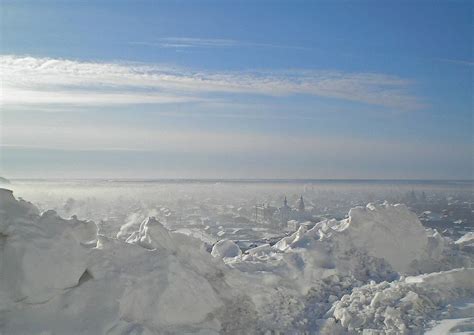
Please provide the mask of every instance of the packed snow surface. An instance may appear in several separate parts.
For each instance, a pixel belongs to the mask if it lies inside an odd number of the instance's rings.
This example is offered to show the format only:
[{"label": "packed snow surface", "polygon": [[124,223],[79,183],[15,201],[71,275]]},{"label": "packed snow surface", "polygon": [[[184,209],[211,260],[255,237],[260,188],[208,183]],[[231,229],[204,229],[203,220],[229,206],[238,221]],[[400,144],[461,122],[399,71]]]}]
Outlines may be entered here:
[{"label": "packed snow surface", "polygon": [[370,205],[351,209],[346,220],[324,220],[315,224],[300,224],[298,229],[274,243],[264,243],[243,252],[235,241],[224,239],[211,246],[189,230],[174,233],[153,217],[142,218],[141,224],[132,219],[123,226],[116,238],[99,234],[95,222],[61,218],[53,211],[40,212],[33,204],[14,197],[11,191],[0,188],[0,334],[211,334],[215,333],[242,334],[264,333],[270,331],[292,334],[308,333],[345,334],[419,334],[446,324],[433,322],[447,318],[445,311],[462,299],[474,301],[474,275],[472,251],[463,247],[465,239],[456,243],[432,230],[425,230],[416,216],[403,205]]}]

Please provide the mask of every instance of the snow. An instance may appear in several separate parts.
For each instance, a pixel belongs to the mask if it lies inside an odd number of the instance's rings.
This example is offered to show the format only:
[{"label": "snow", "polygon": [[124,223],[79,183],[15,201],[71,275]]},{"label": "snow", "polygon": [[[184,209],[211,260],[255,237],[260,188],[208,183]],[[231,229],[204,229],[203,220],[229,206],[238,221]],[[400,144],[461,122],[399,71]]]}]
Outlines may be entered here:
[{"label": "snow", "polygon": [[3,177],[0,177],[0,184],[6,184],[4,185],[9,184],[12,183],[7,179]]},{"label": "snow", "polygon": [[474,330],[474,301],[467,301],[463,299],[448,305],[443,310],[442,317],[434,322],[434,326],[424,333],[427,335],[454,334],[471,334]]},{"label": "snow", "polygon": [[238,245],[233,242],[234,241],[228,240],[221,240],[214,244],[214,245],[211,252],[211,255],[215,257],[222,258],[233,258],[241,256],[242,252]]},{"label": "snow", "polygon": [[33,205],[14,199],[10,191],[1,190],[2,231],[1,258],[1,295],[0,314],[6,321],[0,328],[0,332],[11,334],[36,334],[42,330],[55,334],[127,334],[133,330],[139,334],[160,332],[179,333],[203,331],[207,333],[217,332],[225,327],[230,330],[237,324],[225,321],[228,315],[235,315],[243,324],[247,317],[239,315],[249,311],[235,311],[231,301],[246,299],[227,285],[224,265],[215,261],[206,251],[201,241],[182,234],[170,232],[154,218],[145,219],[138,229],[125,241],[97,234],[95,223],[75,219],[63,220],[52,211],[39,214],[33,210]]},{"label": "snow", "polygon": [[[397,272],[404,273],[411,273],[416,272],[415,265],[435,253],[430,248],[429,236],[415,215],[402,205],[377,205],[369,204],[366,208],[360,207],[350,210],[348,219],[339,221],[333,220],[326,220],[318,223],[308,230],[307,225],[301,225],[296,232],[280,240],[271,248],[266,248],[257,252],[251,251],[240,260],[232,260],[232,266],[246,272],[256,268],[256,264],[261,263],[260,268],[268,267],[269,259],[274,265],[273,271],[278,271],[302,291],[307,292],[316,281],[334,274],[353,276],[358,280],[378,279],[378,280],[395,278]],[[443,246],[440,242],[436,247]]]},{"label": "snow", "polygon": [[447,304],[468,294],[472,296],[474,289],[474,269],[461,268],[453,270],[407,278],[390,283],[386,282],[368,284],[354,289],[350,295],[343,296],[340,301],[336,302],[330,311],[335,320],[340,321],[341,326],[349,331],[353,330],[374,329],[381,330],[385,333],[404,334],[420,332],[427,325],[426,320],[436,316],[438,306]]},{"label": "snow", "polygon": [[455,243],[456,244],[462,246],[474,246],[474,232],[468,232],[457,240]]},{"label": "snow", "polygon": [[379,206],[369,204],[366,208],[360,207],[354,208],[349,211],[348,228],[340,228],[347,232],[347,236],[348,242],[352,242],[356,249],[365,249],[369,255],[376,257],[385,259],[392,267],[396,271],[403,272],[410,271],[410,267],[413,261],[421,258],[427,246],[428,241],[424,228],[415,214],[407,209],[405,205],[392,205],[386,204]]},{"label": "snow", "polygon": [[474,301],[474,270],[470,251],[459,248],[469,237],[455,243],[432,230],[425,230],[416,216],[405,205],[375,204],[351,209],[346,220],[329,219],[315,224],[300,224],[297,230],[273,243],[264,243],[243,252],[234,240],[226,238],[218,241],[210,248],[212,237],[198,233],[197,228],[181,228],[173,232],[153,216],[129,215],[116,237],[102,235],[94,222],[80,220],[74,216],[69,219],[62,218],[53,210],[41,212],[32,203],[15,199],[11,191],[0,188],[0,334],[174,334],[263,333],[267,332],[340,334],[349,333],[378,334],[418,334],[427,329],[465,329],[471,315],[451,312],[461,298]]},{"label": "snow", "polygon": [[60,291],[78,284],[79,279],[86,269],[87,259],[96,238],[97,229],[94,222],[80,221],[75,218],[65,220],[57,216],[55,212],[50,210],[41,214],[29,203],[15,200],[11,192],[0,189],[0,199],[2,203],[0,233],[2,237],[2,277],[1,284],[3,289],[13,301],[23,301],[29,303],[39,303],[47,301]]},{"label": "snow", "polygon": [[171,236],[169,231],[158,221],[153,217],[149,217],[141,223],[138,231],[132,233],[126,240],[127,243],[137,244],[144,248],[152,250],[156,249],[175,250],[175,244]]}]

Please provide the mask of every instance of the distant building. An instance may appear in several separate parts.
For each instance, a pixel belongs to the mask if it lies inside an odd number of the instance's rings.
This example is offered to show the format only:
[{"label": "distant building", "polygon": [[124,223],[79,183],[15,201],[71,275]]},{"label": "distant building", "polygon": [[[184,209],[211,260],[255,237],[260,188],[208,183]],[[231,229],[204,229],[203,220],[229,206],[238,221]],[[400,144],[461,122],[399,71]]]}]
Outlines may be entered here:
[{"label": "distant building", "polygon": [[297,204],[298,212],[301,212],[299,213],[305,212],[305,206],[303,198],[302,194],[299,199]]},{"label": "distant building", "polygon": [[290,215],[292,210],[291,207],[288,206],[288,204],[286,196],[285,196],[283,204],[283,206],[278,209],[278,213],[281,224],[286,226],[288,222],[290,219]]},{"label": "distant building", "polygon": [[303,196],[300,197],[296,204],[296,209],[291,208],[288,204],[287,198],[285,197],[283,202],[283,206],[278,209],[275,214],[278,217],[276,218],[283,226],[287,226],[289,221],[295,221],[299,222],[314,221],[312,214],[306,211]]}]

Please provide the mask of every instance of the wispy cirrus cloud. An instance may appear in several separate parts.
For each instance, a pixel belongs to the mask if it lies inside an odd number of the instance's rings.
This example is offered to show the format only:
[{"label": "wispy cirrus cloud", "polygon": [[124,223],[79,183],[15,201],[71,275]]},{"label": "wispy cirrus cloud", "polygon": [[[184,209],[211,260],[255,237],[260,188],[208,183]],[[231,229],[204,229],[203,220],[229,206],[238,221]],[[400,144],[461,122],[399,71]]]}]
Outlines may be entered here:
[{"label": "wispy cirrus cloud", "polygon": [[465,60],[453,59],[439,58],[435,60],[437,60],[443,62],[451,63],[461,65],[470,66],[474,66],[474,61],[469,61]]},{"label": "wispy cirrus cloud", "polygon": [[343,100],[403,110],[413,110],[422,108],[426,105],[411,90],[413,82],[399,77],[376,73],[348,73],[337,71],[291,70],[279,71],[251,71],[241,72],[221,71],[194,71],[186,69],[138,63],[101,63],[59,59],[24,57],[7,55],[0,57],[0,71],[2,78],[2,93],[0,97],[1,104],[13,106],[56,104],[73,104],[98,105],[178,103],[200,101],[221,100],[228,96],[255,95],[273,97],[283,97],[297,95],[304,95]]},{"label": "wispy cirrus cloud", "polygon": [[182,48],[213,47],[234,47],[240,44],[237,40],[227,39],[208,39],[198,38],[176,37],[168,37],[166,38],[160,38],[153,41],[143,42],[131,42],[131,44],[157,47],[168,48]]},{"label": "wispy cirrus cloud", "polygon": [[303,50],[307,50],[311,48],[303,46],[289,45],[244,41],[232,39],[206,38],[182,37],[165,37],[163,38],[159,38],[152,41],[144,41],[132,42],[129,44],[165,48],[174,48],[178,49],[183,48],[227,48],[244,47],[267,48],[271,48]]}]

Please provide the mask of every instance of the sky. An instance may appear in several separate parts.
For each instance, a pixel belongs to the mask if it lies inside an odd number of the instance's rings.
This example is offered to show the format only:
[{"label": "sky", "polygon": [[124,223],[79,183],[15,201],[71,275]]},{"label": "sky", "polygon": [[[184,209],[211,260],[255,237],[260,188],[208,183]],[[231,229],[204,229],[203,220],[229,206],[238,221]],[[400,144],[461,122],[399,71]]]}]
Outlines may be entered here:
[{"label": "sky", "polygon": [[473,1],[192,1],[15,1],[1,0],[0,5],[0,175],[9,178],[295,178],[342,179],[474,179],[473,118]]}]

